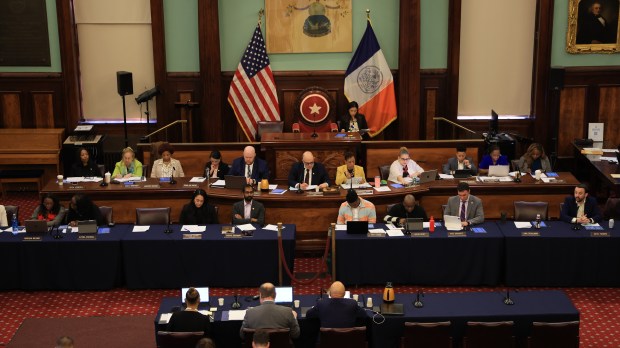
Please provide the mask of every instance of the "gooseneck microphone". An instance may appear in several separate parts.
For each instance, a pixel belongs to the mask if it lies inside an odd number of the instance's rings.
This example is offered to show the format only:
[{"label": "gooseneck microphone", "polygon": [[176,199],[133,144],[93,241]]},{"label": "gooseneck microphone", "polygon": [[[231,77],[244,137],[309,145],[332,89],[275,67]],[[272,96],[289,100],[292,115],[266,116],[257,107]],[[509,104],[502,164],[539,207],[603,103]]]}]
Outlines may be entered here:
[{"label": "gooseneck microphone", "polygon": [[237,309],[241,308],[241,304],[238,300],[238,294],[235,294],[234,298],[234,302],[231,304],[231,308],[236,309]]},{"label": "gooseneck microphone", "polygon": [[164,232],[166,234],[171,234],[173,232],[170,226],[170,220],[167,221],[167,226]]},{"label": "gooseneck microphone", "polygon": [[173,169],[171,173],[170,182],[171,186],[172,184],[176,184],[176,180],[174,180],[174,171],[176,170],[174,166]]},{"label": "gooseneck microphone", "polygon": [[298,188],[295,192],[298,194],[302,194],[303,192],[302,188],[301,186],[303,182],[305,169],[302,163],[302,169],[298,182]]},{"label": "gooseneck microphone", "polygon": [[423,294],[422,290],[418,290],[416,295],[416,299],[413,304],[415,308],[422,308],[424,305],[420,298],[420,296],[424,297],[424,292]]},{"label": "gooseneck microphone", "polygon": [[506,294],[504,298],[503,303],[506,305],[514,305],[514,301],[511,299],[510,294],[510,288],[507,288],[506,290]]}]

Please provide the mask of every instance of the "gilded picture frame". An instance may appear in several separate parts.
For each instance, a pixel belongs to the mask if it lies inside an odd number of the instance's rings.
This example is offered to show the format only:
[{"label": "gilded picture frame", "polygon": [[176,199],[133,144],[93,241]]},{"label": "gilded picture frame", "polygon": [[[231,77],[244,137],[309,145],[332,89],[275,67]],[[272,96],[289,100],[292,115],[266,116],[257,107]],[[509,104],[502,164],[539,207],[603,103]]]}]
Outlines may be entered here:
[{"label": "gilded picture frame", "polygon": [[569,10],[566,48],[567,52],[576,54],[587,53],[616,53],[620,52],[620,27],[619,23],[620,13],[620,1],[616,0],[569,0]]}]

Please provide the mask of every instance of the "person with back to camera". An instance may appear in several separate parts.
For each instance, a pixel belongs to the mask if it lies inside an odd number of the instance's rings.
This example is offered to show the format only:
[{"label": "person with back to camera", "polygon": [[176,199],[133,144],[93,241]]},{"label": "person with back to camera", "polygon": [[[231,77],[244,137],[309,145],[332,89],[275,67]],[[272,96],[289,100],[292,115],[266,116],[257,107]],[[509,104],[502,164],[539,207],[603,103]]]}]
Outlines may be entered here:
[{"label": "person with back to camera", "polygon": [[72,227],[78,226],[78,221],[95,220],[98,226],[105,225],[105,220],[100,211],[99,207],[93,203],[89,197],[83,194],[76,194],[71,199],[69,207],[67,211],[66,218],[67,224]]},{"label": "person with back to camera", "polygon": [[388,181],[404,185],[408,185],[413,182],[413,178],[419,176],[424,170],[414,161],[410,157],[409,150],[405,147],[401,147],[399,151],[399,155],[397,159],[391,164],[389,174]]},{"label": "person with back to camera", "polygon": [[518,165],[521,172],[533,173],[537,170],[541,170],[543,172],[551,172],[552,170],[550,162],[548,156],[546,156],[544,149],[541,144],[537,143],[532,143],[528,148],[526,152],[519,160]]},{"label": "person with back to camera", "polygon": [[170,318],[168,323],[167,330],[171,332],[204,332],[204,336],[210,337],[211,333],[210,321],[209,317],[198,312],[198,307],[200,303],[200,294],[194,287],[190,287],[185,294],[185,300],[186,308],[181,311],[174,312]]},{"label": "person with back to camera", "polygon": [[143,173],[143,168],[142,163],[135,158],[135,152],[131,147],[127,147],[122,150],[122,157],[121,161],[117,162],[114,170],[111,177],[118,179],[123,178],[137,177],[141,177]]},{"label": "person with back to camera", "polygon": [[151,178],[169,178],[173,176],[176,177],[184,177],[184,174],[182,166],[179,160],[172,158],[172,154],[174,154],[174,149],[171,144],[167,143],[162,143],[158,149],[158,153],[160,154],[161,158],[154,161],[151,172]]},{"label": "person with back to camera", "polygon": [[240,333],[241,338],[244,339],[244,328],[255,329],[260,329],[271,328],[275,329],[286,328],[290,329],[290,338],[294,339],[300,336],[300,329],[297,320],[297,313],[289,307],[282,306],[275,304],[276,290],[274,285],[270,283],[263,283],[259,289],[259,295],[260,305],[247,310],[241,326]]},{"label": "person with back to camera", "polygon": [[185,225],[195,225],[218,224],[218,217],[214,206],[208,204],[207,193],[202,189],[198,189],[193,193],[192,198],[188,204],[184,205],[180,216],[179,223]]},{"label": "person with back to camera", "polygon": [[59,199],[55,195],[49,194],[45,194],[42,198],[40,204],[35,209],[30,219],[43,220],[47,221],[47,227],[55,226],[59,226],[64,220],[66,212],[65,208],[61,205]]},{"label": "person with back to camera", "polygon": [[89,150],[83,147],[79,149],[79,160],[73,164],[71,168],[70,177],[97,177],[101,176],[101,172],[98,166],[94,161],[90,159],[90,155]]},{"label": "person with back to camera", "polygon": [[[359,132],[368,129],[368,125],[366,119],[364,115],[358,113],[359,106],[357,102],[351,101],[347,106],[347,114],[343,115],[339,120],[340,124],[340,128],[341,132]],[[369,138],[366,132],[364,132],[362,136],[365,139]]]},{"label": "person with back to camera", "polygon": [[358,306],[357,302],[352,299],[344,297],[346,291],[343,283],[339,281],[334,281],[328,290],[329,298],[324,298],[320,300],[311,308],[307,311],[306,318],[318,318],[320,322],[321,327],[334,328],[346,328],[355,327],[357,323],[367,316],[364,309]]},{"label": "person with back to camera", "polygon": [[225,163],[222,159],[221,153],[217,150],[213,150],[210,155],[209,160],[205,166],[204,175],[207,178],[216,178],[223,179],[226,174],[227,176],[230,170],[229,165]]},{"label": "person with back to camera", "polygon": [[489,170],[489,166],[493,165],[509,165],[507,157],[501,154],[499,146],[495,145],[490,147],[487,155],[484,155],[479,165],[479,174],[484,175],[488,174]]}]

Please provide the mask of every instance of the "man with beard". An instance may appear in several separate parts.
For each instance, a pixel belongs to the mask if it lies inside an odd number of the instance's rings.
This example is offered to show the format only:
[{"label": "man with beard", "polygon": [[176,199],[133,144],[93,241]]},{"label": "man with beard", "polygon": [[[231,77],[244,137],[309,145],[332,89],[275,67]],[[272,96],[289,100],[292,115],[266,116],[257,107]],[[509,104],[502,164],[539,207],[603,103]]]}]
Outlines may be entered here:
[{"label": "man with beard", "polygon": [[262,227],[264,224],[265,209],[262,203],[253,200],[254,189],[252,185],[248,184],[243,187],[244,200],[233,204],[233,212],[232,223],[236,225],[238,224],[257,223]]},{"label": "man with beard", "polygon": [[574,190],[574,196],[568,196],[565,200],[561,212],[561,220],[570,223],[577,223],[582,224],[593,223],[597,223],[601,221],[602,217],[598,206],[597,201],[594,197],[590,197],[588,192],[589,190],[587,185],[583,184],[578,184]]}]

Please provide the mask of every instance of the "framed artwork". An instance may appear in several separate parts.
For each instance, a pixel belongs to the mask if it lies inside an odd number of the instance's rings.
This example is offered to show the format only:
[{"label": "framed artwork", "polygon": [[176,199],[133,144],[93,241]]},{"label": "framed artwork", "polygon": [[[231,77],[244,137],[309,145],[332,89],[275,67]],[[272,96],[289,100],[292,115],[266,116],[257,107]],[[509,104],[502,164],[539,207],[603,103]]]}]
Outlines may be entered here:
[{"label": "framed artwork", "polygon": [[620,6],[620,1],[616,0],[569,0],[569,12],[566,50],[570,53],[616,53],[620,51],[620,32],[619,28]]},{"label": "framed artwork", "polygon": [[268,53],[304,53],[327,52],[352,52],[352,14],[351,10],[352,0],[265,0],[266,18],[266,40]]}]

